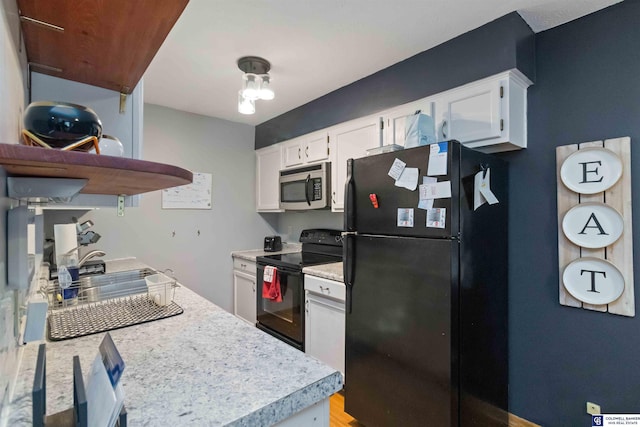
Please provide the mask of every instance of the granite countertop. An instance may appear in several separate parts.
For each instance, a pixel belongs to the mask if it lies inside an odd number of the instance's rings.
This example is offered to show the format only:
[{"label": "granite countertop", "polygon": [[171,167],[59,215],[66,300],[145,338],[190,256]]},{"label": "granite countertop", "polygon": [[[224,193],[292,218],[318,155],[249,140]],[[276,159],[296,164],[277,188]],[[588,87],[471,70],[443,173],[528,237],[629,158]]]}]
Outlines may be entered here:
[{"label": "granite countertop", "polygon": [[338,262],[336,263],[324,264],[306,267],[303,268],[302,273],[320,277],[340,282],[344,282],[343,273],[343,262]]},{"label": "granite countertop", "polygon": [[280,254],[286,253],[301,252],[302,243],[288,243],[284,242],[282,251],[272,252],[266,252],[261,249],[234,251],[231,253],[232,257],[243,259],[254,262],[256,262],[256,258],[260,256]]},{"label": "granite countertop", "polygon": [[[280,421],[307,407],[328,397],[343,387],[340,373],[248,324],[184,287],[178,287],[174,299],[185,311],[181,315],[152,322],[109,331],[126,364],[122,380],[129,425],[268,426]],[[103,337],[103,333],[64,341],[47,342],[47,413],[52,414],[72,407],[72,357],[79,354],[83,373],[87,372]],[[30,343],[23,348],[21,365],[11,403],[9,426],[31,425],[31,394],[38,343]],[[133,259],[107,262],[107,272],[146,267]]]}]

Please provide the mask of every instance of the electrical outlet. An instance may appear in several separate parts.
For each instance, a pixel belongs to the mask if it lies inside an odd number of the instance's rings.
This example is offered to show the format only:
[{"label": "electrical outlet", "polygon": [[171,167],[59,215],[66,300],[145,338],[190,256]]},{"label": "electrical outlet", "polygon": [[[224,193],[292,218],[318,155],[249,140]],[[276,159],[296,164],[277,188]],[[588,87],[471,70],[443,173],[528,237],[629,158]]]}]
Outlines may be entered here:
[{"label": "electrical outlet", "polygon": [[588,414],[595,415],[601,414],[601,410],[600,405],[590,402],[586,402],[586,411]]},{"label": "electrical outlet", "polygon": [[117,216],[122,217],[124,216],[125,212],[125,196],[123,195],[119,195],[117,199]]}]

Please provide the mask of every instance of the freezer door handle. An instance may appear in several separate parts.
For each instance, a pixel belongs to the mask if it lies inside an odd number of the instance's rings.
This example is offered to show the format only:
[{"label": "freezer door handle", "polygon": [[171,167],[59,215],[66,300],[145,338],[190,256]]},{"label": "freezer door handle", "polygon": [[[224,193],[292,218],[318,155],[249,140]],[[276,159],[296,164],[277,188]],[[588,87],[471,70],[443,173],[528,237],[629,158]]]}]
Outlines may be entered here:
[{"label": "freezer door handle", "polygon": [[355,248],[354,241],[356,233],[354,232],[342,233],[343,239],[343,273],[346,290],[346,310],[349,315],[351,313],[352,303],[352,293],[354,269],[354,262]]},{"label": "freezer door handle", "polygon": [[355,182],[353,177],[354,159],[347,159],[347,177],[345,185],[344,216],[344,229],[347,231],[353,231],[356,229],[355,218],[356,213],[355,200]]}]

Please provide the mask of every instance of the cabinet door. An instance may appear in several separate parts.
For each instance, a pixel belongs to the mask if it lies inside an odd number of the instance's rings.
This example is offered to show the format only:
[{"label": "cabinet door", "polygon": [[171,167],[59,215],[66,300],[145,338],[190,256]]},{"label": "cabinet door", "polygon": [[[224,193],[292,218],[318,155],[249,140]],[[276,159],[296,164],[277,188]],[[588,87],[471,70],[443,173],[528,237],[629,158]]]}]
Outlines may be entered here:
[{"label": "cabinet door", "polygon": [[352,121],[342,126],[337,127],[331,132],[330,137],[333,141],[335,154],[332,160],[332,167],[331,171],[332,177],[332,211],[342,211],[344,207],[344,187],[346,180],[346,163],[349,158],[360,158],[366,156],[367,149],[380,147],[381,139],[379,117],[376,116]]},{"label": "cabinet door", "polygon": [[288,142],[283,143],[283,167],[285,168],[293,166],[300,165],[305,161],[304,158],[303,147],[302,140],[295,138],[297,139],[286,141]]},{"label": "cabinet door", "polygon": [[464,87],[459,90],[454,90],[446,93],[437,100],[438,128],[438,140],[455,139],[463,143],[500,138],[502,130],[501,125],[502,114],[501,95],[501,80],[494,80]]},{"label": "cabinet door", "polygon": [[[120,114],[120,93],[111,90],[33,72],[31,76],[31,91],[32,101],[57,101],[74,103],[88,107],[95,111],[103,124],[103,133],[118,138],[122,143],[124,150],[124,157],[142,159],[142,111],[143,107],[142,90],[142,80],[126,100],[124,113]],[[117,207],[117,196],[79,194],[68,204],[72,206],[97,206]],[[126,197],[125,206],[139,206],[139,196]]]},{"label": "cabinet door", "polygon": [[329,158],[328,141],[328,135],[326,131],[312,133],[305,139],[304,148],[304,158],[306,162],[315,162],[325,160]]},{"label": "cabinet door", "polygon": [[405,141],[406,123],[407,117],[413,115],[419,110],[423,113],[432,117],[435,123],[436,119],[435,114],[435,106],[433,102],[425,100],[420,100],[383,112],[383,117],[384,127],[383,131],[384,135],[384,145],[397,144],[395,145],[405,146]]},{"label": "cabinet door", "polygon": [[345,314],[344,303],[315,294],[307,291],[305,305],[306,316],[305,321],[305,352],[344,374],[345,354]]},{"label": "cabinet door", "polygon": [[267,147],[256,151],[256,211],[280,211],[279,200],[279,172],[281,168],[281,144]]},{"label": "cabinet door", "polygon": [[256,321],[257,304],[256,299],[256,277],[252,275],[235,270],[234,271],[234,314],[239,318],[246,321],[250,324],[255,325]]}]

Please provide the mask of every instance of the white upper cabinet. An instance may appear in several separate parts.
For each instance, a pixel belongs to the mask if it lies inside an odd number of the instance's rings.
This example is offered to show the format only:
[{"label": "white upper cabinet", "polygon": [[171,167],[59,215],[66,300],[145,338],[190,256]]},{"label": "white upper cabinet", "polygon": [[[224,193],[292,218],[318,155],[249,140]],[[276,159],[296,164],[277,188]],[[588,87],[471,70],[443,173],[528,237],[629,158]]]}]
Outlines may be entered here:
[{"label": "white upper cabinet", "polygon": [[383,145],[396,145],[405,146],[406,125],[406,121],[409,116],[413,115],[418,111],[435,119],[435,104],[429,99],[423,99],[405,104],[383,112],[382,114],[383,132]]},{"label": "white upper cabinet", "polygon": [[344,186],[346,179],[346,163],[349,158],[366,157],[368,149],[394,144],[405,147],[406,119],[418,110],[434,119],[435,140],[439,141],[456,139],[466,146],[484,152],[496,152],[527,148],[527,88],[533,83],[519,71],[514,69],[451,90],[382,111],[372,115],[340,124],[277,144],[266,149],[281,150],[281,164],[276,161],[274,151],[258,156],[257,211],[279,211],[279,170],[320,161],[331,161],[331,177],[332,211],[341,212],[344,208]]},{"label": "white upper cabinet", "polygon": [[277,144],[262,149],[256,150],[256,211],[261,212],[278,212],[282,211],[279,205],[279,173],[281,168],[282,154],[282,144]]},{"label": "white upper cabinet", "polygon": [[380,119],[379,115],[374,115],[344,123],[335,127],[330,129],[330,138],[333,148],[333,154],[331,160],[332,211],[343,211],[344,207],[344,189],[347,172],[346,168],[348,159],[353,158],[360,158],[367,155],[367,150],[372,148],[379,147],[381,142]]},{"label": "white upper cabinet", "polygon": [[315,132],[287,141],[283,143],[283,164],[284,168],[292,167],[308,163],[312,163],[329,159],[329,148],[328,133],[325,129],[321,131]]},{"label": "white upper cabinet", "polygon": [[507,151],[526,147],[526,91],[531,82],[519,72],[514,70],[472,83],[435,96],[436,112],[437,140],[456,139],[468,147],[487,152]]}]

